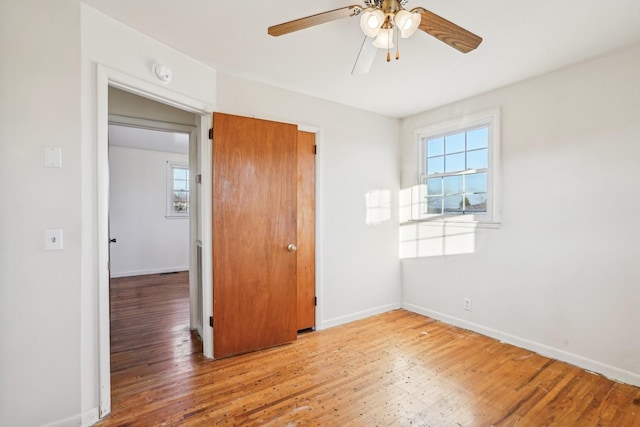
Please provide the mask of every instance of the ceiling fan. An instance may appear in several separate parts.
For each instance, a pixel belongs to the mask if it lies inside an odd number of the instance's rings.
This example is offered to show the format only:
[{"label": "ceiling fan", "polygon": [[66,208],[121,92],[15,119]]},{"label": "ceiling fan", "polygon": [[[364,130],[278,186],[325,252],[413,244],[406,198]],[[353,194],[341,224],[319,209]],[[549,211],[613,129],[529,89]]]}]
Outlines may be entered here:
[{"label": "ceiling fan", "polygon": [[[364,6],[353,5],[309,16],[272,26],[268,28],[268,35],[279,36],[339,19],[361,15],[360,26],[366,36],[351,74],[366,74],[372,64],[377,48],[387,49],[387,62],[391,59],[390,50],[395,47],[394,40],[394,32],[402,38],[408,38],[419,29],[433,36],[441,41],[463,53],[467,53],[475,49],[482,42],[482,38],[455,24],[421,7],[417,7],[410,10],[403,8],[410,0],[364,0]],[[399,59],[399,51],[396,49],[396,59]],[[373,43],[366,43],[373,37]]]}]

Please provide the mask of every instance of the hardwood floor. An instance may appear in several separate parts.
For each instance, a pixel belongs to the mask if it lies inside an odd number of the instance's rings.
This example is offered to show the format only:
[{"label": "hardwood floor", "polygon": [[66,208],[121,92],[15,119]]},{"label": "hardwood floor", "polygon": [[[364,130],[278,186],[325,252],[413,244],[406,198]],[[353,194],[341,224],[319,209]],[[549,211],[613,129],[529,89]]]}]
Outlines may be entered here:
[{"label": "hardwood floor", "polygon": [[403,310],[394,311],[323,331],[304,334],[294,343],[232,358],[214,361],[203,358],[199,339],[189,331],[188,280],[186,273],[168,275],[154,275],[112,280],[112,413],[99,426],[177,426],[252,425],[288,426],[303,425],[344,426],[640,426],[640,388],[614,382],[603,377],[513,346]]}]

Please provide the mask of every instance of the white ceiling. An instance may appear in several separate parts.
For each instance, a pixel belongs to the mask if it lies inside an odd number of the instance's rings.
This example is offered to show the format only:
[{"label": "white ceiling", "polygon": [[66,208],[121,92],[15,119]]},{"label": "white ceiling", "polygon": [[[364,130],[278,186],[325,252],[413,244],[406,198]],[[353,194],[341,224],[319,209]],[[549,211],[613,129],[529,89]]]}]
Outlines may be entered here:
[{"label": "white ceiling", "polygon": [[189,150],[189,135],[184,133],[156,130],[116,125],[109,125],[108,130],[109,145],[146,150],[188,154]]},{"label": "white ceiling", "polygon": [[361,2],[353,0],[315,0],[311,1],[277,0],[264,1],[177,0],[81,0],[86,4],[220,71],[302,93],[394,117],[404,117],[594,57],[614,49],[640,42],[640,0],[410,0],[406,8],[421,6],[483,37],[483,42],[474,52],[463,54],[421,31],[400,43],[401,60],[385,62],[386,52],[379,51],[369,75],[354,77],[350,73],[363,38],[357,17],[343,19],[276,38],[267,35],[267,28],[272,25]]}]

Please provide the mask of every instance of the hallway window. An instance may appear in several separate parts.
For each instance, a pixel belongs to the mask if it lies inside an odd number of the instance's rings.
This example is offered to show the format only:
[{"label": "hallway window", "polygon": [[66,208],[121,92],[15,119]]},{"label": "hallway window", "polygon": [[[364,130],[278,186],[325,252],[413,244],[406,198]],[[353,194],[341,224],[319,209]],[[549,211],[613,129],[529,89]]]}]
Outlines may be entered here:
[{"label": "hallway window", "polygon": [[188,217],[190,205],[189,186],[189,169],[187,164],[169,161],[167,164],[167,217],[171,218]]}]

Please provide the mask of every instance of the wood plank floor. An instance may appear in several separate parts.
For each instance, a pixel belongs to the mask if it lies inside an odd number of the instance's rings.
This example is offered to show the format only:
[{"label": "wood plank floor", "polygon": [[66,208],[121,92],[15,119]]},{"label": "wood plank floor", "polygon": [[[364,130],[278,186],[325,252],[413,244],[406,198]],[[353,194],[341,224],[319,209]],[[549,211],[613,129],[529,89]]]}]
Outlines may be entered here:
[{"label": "wood plank floor", "polygon": [[394,311],[323,331],[304,334],[294,343],[258,352],[217,361],[207,360],[201,354],[201,341],[189,331],[188,280],[186,272],[168,275],[154,275],[112,280],[112,413],[97,425],[104,426],[212,426],[216,425],[329,426],[640,426],[640,388],[617,383],[600,376],[510,345],[403,310]]}]

